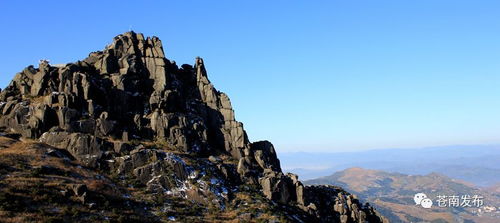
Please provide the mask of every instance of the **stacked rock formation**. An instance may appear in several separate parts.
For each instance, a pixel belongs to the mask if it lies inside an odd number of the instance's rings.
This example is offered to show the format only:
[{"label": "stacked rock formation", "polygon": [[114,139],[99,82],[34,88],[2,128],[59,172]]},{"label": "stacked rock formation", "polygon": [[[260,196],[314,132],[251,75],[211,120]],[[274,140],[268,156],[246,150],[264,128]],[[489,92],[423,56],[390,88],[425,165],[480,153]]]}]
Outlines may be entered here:
[{"label": "stacked rock formation", "polygon": [[[141,34],[129,32],[114,38],[113,42],[102,51],[92,53],[84,60],[56,67],[52,66],[46,61],[41,61],[39,67],[29,66],[15,76],[13,80],[0,94],[0,128],[7,132],[20,134],[25,138],[36,139],[51,146],[69,151],[75,158],[88,167],[124,173],[130,173],[153,190],[175,187],[175,181],[185,180],[196,171],[172,153],[144,147],[140,142],[156,142],[171,149],[209,160],[221,172],[221,176],[234,185],[243,184],[257,185],[268,199],[286,205],[298,207],[321,221],[360,222],[378,222],[384,219],[368,205],[364,205],[340,188],[328,187],[307,187],[301,183],[296,175],[283,173],[273,145],[269,141],[250,142],[243,128],[243,124],[237,121],[228,96],[216,90],[208,79],[203,59],[197,57],[194,66],[184,64],[179,68],[174,61],[166,60],[161,41],[156,37],[146,38]],[[233,165],[222,164],[218,157],[222,155],[230,156],[235,161]],[[174,175],[164,174],[168,170],[173,170]]]}]

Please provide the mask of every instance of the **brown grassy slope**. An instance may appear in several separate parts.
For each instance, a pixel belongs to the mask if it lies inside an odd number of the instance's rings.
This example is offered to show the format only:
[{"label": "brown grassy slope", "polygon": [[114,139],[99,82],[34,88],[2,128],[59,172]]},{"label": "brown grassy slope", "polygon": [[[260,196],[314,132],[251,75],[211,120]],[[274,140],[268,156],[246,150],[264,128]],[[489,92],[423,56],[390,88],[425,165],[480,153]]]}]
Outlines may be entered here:
[{"label": "brown grassy slope", "polygon": [[[226,208],[223,210],[178,197],[162,194],[154,194],[148,191],[143,187],[135,185],[132,178],[124,179],[81,166],[77,161],[71,159],[70,155],[66,153],[67,157],[57,157],[52,154],[56,150],[60,156],[66,152],[35,141],[25,140],[21,141],[0,136],[0,222],[173,222],[238,222],[267,222],[271,221],[292,222],[291,215],[286,213],[297,213],[297,211],[271,203],[263,197],[258,188],[251,185],[243,185],[233,194],[233,198],[225,204]],[[84,185],[88,188],[87,196],[84,201],[72,192],[72,185]],[[188,160],[189,163],[197,160]]]},{"label": "brown grassy slope", "polygon": [[[92,221],[105,220],[104,216],[108,215],[116,220],[120,217],[115,209],[120,207],[120,212],[130,216],[121,220],[139,219],[144,215],[129,208],[121,208],[121,204],[126,201],[121,197],[122,193],[118,187],[114,187],[112,182],[90,170],[82,167],[78,163],[65,158],[58,158],[47,154],[54,148],[32,141],[18,141],[4,137],[0,137],[0,173],[0,222],[55,222],[75,220],[83,221]],[[71,194],[71,186],[85,184],[88,188],[88,194],[87,198],[91,198],[93,203],[83,203],[80,197]],[[103,213],[99,213],[91,206],[102,205],[109,209]]]}]

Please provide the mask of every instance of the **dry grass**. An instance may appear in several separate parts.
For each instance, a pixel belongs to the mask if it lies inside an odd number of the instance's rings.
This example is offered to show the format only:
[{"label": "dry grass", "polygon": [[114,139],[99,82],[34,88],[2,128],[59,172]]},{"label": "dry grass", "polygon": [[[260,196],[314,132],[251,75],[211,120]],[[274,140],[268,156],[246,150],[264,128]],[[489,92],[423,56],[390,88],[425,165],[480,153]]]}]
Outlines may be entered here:
[{"label": "dry grass", "polygon": [[[130,180],[111,179],[104,173],[100,173],[92,169],[81,167],[77,161],[70,161],[46,155],[47,149],[52,147],[37,142],[28,140],[18,141],[3,137],[0,137],[0,159],[0,222],[46,222],[54,220],[65,221],[77,221],[83,219],[89,221],[88,217],[92,216],[96,219],[89,222],[98,222],[103,221],[102,216],[106,216],[117,222],[123,217],[127,218],[132,222],[152,220],[144,215],[144,212],[153,212],[162,213],[161,222],[168,222],[168,216],[175,216],[178,221],[183,222],[267,222],[273,220],[279,220],[285,223],[270,205],[252,192],[241,192],[235,194],[235,198],[226,204],[227,208],[223,211],[218,207],[210,207],[173,196],[150,193],[143,187],[129,187]],[[67,190],[69,184],[85,184],[90,192],[91,202],[97,203],[98,207],[94,209],[89,209],[88,204],[84,204],[73,195],[64,196],[61,192]],[[196,162],[197,159],[184,154],[183,159],[187,162]],[[172,210],[165,212],[163,208],[164,202],[170,203]],[[7,200],[11,201],[16,200],[14,206],[1,204]],[[231,157],[222,157],[224,162],[234,162]],[[158,148],[153,141],[145,146]],[[124,205],[125,201],[133,205],[128,209]],[[131,195],[131,198],[124,198],[124,194]],[[43,170],[42,166],[48,168],[48,172]],[[143,208],[149,206],[148,211]]]},{"label": "dry grass", "polygon": [[444,212],[440,212],[434,211],[427,209],[422,208],[418,206],[410,206],[406,205],[387,202],[376,200],[375,202],[376,204],[384,207],[388,207],[389,209],[394,211],[393,213],[398,216],[402,219],[406,219],[405,215],[415,216],[419,216],[421,218],[426,221],[430,221],[439,219],[443,219],[447,221],[448,222],[454,222],[454,217],[450,213]]},{"label": "dry grass", "polygon": [[[64,172],[69,172],[77,174],[86,177],[90,177],[94,174],[87,169],[79,167],[78,163],[65,161],[59,158],[44,155],[48,148],[51,148],[48,145],[42,144],[35,141],[31,141],[23,140],[23,142],[19,142],[19,141],[12,143],[12,141],[7,141],[12,144],[6,148],[0,150],[0,165],[2,164],[6,166],[18,167],[22,168],[46,166],[49,166],[60,170]],[[1,143],[0,143],[0,145],[6,145]],[[69,178],[65,179],[69,181]]]},{"label": "dry grass", "polygon": [[42,216],[38,215],[40,214],[32,213],[22,213],[18,215],[12,216],[10,216],[8,212],[4,211],[0,211],[0,222],[9,223],[29,222],[43,222]]},{"label": "dry grass", "polygon": [[4,149],[9,147],[11,145],[17,142],[16,140],[10,138],[4,137],[0,137],[0,149]]},{"label": "dry grass", "polygon": [[[17,141],[1,138],[0,143],[5,148],[0,150],[0,166],[5,167],[0,173],[0,201],[0,222],[47,222],[52,220],[51,214],[45,212],[61,204],[59,202],[68,202],[71,204],[79,202],[72,198],[63,198],[60,191],[67,189],[68,183],[81,182],[85,179],[94,176],[91,171],[77,167],[76,163],[67,162],[63,159],[45,155],[49,146],[30,140]],[[80,179],[64,175],[67,172],[77,172],[84,178]],[[46,167],[50,170],[56,170],[55,173],[41,171],[40,166]]]}]

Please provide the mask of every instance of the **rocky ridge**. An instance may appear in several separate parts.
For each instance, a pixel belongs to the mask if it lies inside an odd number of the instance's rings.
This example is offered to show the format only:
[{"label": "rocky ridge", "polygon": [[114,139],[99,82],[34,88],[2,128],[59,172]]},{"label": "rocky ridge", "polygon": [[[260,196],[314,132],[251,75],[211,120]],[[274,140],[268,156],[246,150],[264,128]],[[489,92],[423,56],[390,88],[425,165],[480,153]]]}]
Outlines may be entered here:
[{"label": "rocky ridge", "polygon": [[[241,122],[237,122],[228,95],[216,90],[207,77],[207,72],[202,58],[196,58],[194,66],[185,64],[179,67],[174,61],[166,59],[161,41],[156,37],[149,38],[131,31],[114,37],[113,42],[102,51],[93,52],[83,60],[61,66],[52,66],[46,61],[41,61],[38,68],[29,66],[15,76],[11,83],[0,93],[0,127],[4,135],[19,135],[24,139],[32,139],[58,150],[69,152],[68,156],[86,167],[119,179],[132,178],[137,181],[138,186],[149,192],[184,198],[204,205],[214,205],[223,212],[228,201],[232,200],[241,188],[255,188],[267,198],[270,204],[286,207],[287,221],[296,222],[318,221],[323,222],[383,222],[384,218],[368,204],[363,204],[354,196],[337,187],[329,186],[304,186],[295,174],[283,173],[273,145],[269,141],[250,142]],[[75,188],[75,194],[85,198],[81,188]]]},{"label": "rocky ridge", "polygon": [[[432,173],[425,175],[412,175],[368,169],[356,167],[337,172],[332,175],[305,181],[304,184],[309,185],[337,185],[352,193],[354,193],[364,200],[369,201],[381,213],[392,222],[453,222],[457,221],[470,222],[497,222],[500,215],[494,211],[488,210],[491,207],[496,207],[500,206],[500,196],[487,189],[477,187],[470,183],[450,178],[444,175],[437,173]],[[480,208],[474,206],[457,208],[441,207],[436,204],[430,209],[426,209],[416,205],[413,199],[415,194],[423,192],[434,201],[435,201],[439,195],[458,194],[456,195],[476,194],[480,195],[484,198],[483,202],[484,206]],[[477,209],[483,209],[479,213]]]}]

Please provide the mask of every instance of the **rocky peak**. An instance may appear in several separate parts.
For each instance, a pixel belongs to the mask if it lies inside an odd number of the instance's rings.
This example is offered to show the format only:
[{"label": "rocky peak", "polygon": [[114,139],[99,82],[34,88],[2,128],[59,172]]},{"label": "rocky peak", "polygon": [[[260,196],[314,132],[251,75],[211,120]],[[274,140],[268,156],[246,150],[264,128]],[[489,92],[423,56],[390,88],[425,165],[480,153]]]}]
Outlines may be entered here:
[{"label": "rocky peak", "polygon": [[[173,190],[191,179],[197,179],[197,173],[210,170],[230,187],[246,184],[257,186],[268,199],[298,208],[320,220],[345,219],[362,222],[366,219],[382,219],[369,206],[360,204],[357,200],[349,198],[350,204],[339,211],[336,205],[344,204],[347,193],[338,188],[320,187],[311,188],[303,186],[296,175],[283,173],[273,145],[267,141],[250,143],[241,122],[237,122],[228,96],[216,90],[207,77],[207,72],[202,58],[197,57],[194,66],[184,64],[180,67],[166,58],[161,41],[156,37],[148,37],[132,32],[127,32],[114,38],[112,43],[102,51],[94,52],[81,61],[60,66],[52,66],[46,61],[42,61],[37,68],[29,66],[15,76],[9,86],[0,92],[0,126],[4,131],[40,141],[56,148],[66,150],[79,161],[89,167],[115,174],[130,174],[153,191]],[[199,198],[209,195],[200,192],[200,188],[191,185],[189,196]],[[188,165],[184,159],[195,159],[198,163],[208,162],[205,170],[197,170],[198,165]],[[336,196],[327,198],[320,196],[329,193]],[[184,158],[175,154],[184,154]],[[222,200],[230,198],[222,196]]]}]

